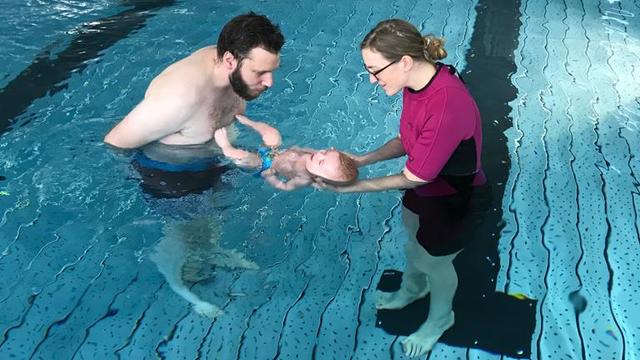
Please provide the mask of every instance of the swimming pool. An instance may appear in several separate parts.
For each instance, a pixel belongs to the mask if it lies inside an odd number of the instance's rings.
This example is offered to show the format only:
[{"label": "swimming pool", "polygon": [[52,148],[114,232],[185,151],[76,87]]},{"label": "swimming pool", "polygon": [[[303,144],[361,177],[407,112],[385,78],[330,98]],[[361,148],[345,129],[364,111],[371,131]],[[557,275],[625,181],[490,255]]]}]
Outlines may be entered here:
[{"label": "swimming pool", "polygon": [[[635,359],[639,354],[638,254],[638,122],[640,118],[640,38],[637,1],[531,1],[512,4],[483,1],[430,2],[399,0],[374,4],[368,1],[280,2],[171,1],[115,3],[110,1],[49,3],[8,1],[2,3],[0,70],[0,270],[0,358],[89,358],[246,359],[265,358],[372,359],[403,358],[398,339],[378,326],[372,295],[385,269],[403,269],[400,193],[337,195],[318,191],[276,192],[252,176],[233,170],[225,173],[214,189],[176,200],[151,198],[140,189],[140,177],[132,168],[129,155],[114,152],[102,144],[102,136],[140,100],[150,79],[168,64],[215,40],[221,25],[232,16],[251,9],[266,14],[280,24],[287,40],[274,87],[249,106],[248,115],[277,125],[286,145],[329,146],[360,151],[374,148],[396,134],[401,99],[387,97],[367,82],[358,50],[360,39],[379,19],[404,17],[418,26],[447,38],[448,60],[461,70],[480,106],[485,124],[485,168],[494,185],[495,209],[491,223],[478,230],[478,240],[456,260],[461,280],[457,302],[462,310],[508,310],[482,307],[493,292],[509,294],[533,308],[458,331],[436,346],[429,359],[491,359],[529,356],[535,359]],[[260,269],[216,267],[214,277],[198,283],[193,291],[225,312],[214,320],[195,314],[186,300],[175,294],[150,257],[166,237],[167,226],[182,217],[204,218],[217,229],[213,251],[237,251]],[[519,333],[531,325],[528,341],[506,337],[490,343],[489,334]],[[401,162],[372,166],[370,173],[385,174],[399,170]],[[250,145],[258,140],[243,132],[238,141]]]}]

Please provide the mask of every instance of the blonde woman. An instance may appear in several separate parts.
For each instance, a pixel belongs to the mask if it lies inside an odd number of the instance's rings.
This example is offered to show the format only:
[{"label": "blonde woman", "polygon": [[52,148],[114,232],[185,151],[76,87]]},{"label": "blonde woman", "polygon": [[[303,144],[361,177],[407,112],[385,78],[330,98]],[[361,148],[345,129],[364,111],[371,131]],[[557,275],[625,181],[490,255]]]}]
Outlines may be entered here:
[{"label": "blonde woman", "polygon": [[443,39],[430,35],[424,36],[411,24],[403,20],[393,19],[381,22],[367,34],[361,44],[361,53],[371,83],[379,85],[387,95],[392,96],[401,92],[403,97],[403,106],[398,135],[376,150],[366,154],[353,156],[359,167],[406,155],[405,167],[395,175],[359,180],[348,186],[337,187],[324,184],[318,186],[341,192],[361,192],[403,189],[403,220],[410,237],[406,246],[407,268],[404,273],[400,290],[393,293],[377,293],[377,309],[399,309],[430,292],[430,303],[427,320],[421,327],[402,342],[405,353],[409,356],[420,356],[430,351],[444,332],[454,324],[455,318],[452,305],[458,282],[452,261],[471,238],[468,230],[480,222],[483,212],[473,208],[473,199],[486,182],[481,166],[482,131],[479,109],[454,67],[437,62],[447,56]]}]

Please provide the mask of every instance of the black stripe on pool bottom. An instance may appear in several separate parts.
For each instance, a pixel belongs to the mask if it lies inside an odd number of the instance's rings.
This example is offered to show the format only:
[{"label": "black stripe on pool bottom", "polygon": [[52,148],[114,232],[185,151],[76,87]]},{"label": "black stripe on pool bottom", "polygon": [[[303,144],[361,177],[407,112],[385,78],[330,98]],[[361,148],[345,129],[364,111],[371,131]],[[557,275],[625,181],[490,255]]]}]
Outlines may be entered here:
[{"label": "black stripe on pool bottom", "polygon": [[[455,302],[471,312],[479,310],[475,304],[484,304],[486,313],[501,314],[505,298],[509,304],[516,304],[514,299],[501,297],[495,290],[497,274],[500,268],[499,256],[497,251],[499,236],[504,225],[503,220],[502,201],[510,167],[510,160],[505,133],[512,125],[512,120],[509,115],[511,108],[508,104],[517,97],[517,90],[511,81],[511,76],[517,70],[514,60],[515,52],[518,46],[518,37],[521,26],[520,1],[502,0],[480,0],[476,8],[478,14],[471,41],[471,48],[466,57],[467,65],[464,77],[470,90],[477,102],[483,119],[483,153],[482,164],[493,191],[493,207],[494,211],[490,211],[484,224],[476,229],[474,241],[457,257],[455,264],[459,277],[459,285]],[[494,323],[485,323],[478,327],[484,333],[492,333],[501,334],[500,343],[495,345],[519,351],[511,357],[529,357],[531,353],[531,339],[536,323],[534,302],[522,301],[519,306],[512,308],[519,310],[510,314],[508,319],[496,315]],[[486,299],[501,300],[492,302]]]},{"label": "black stripe on pool bottom", "polygon": [[23,113],[36,100],[47,95],[52,95],[66,88],[65,80],[69,79],[72,73],[80,71],[86,68],[89,60],[100,57],[102,52],[117,42],[145,25],[146,20],[154,15],[148,11],[154,10],[174,4],[175,0],[158,0],[156,1],[124,1],[124,5],[133,5],[134,7],[111,16],[88,23],[77,29],[68,46],[59,53],[50,54],[48,49],[41,52],[27,68],[0,90],[0,135],[9,130],[15,118]]},{"label": "black stripe on pool bottom", "polygon": [[[510,165],[507,142],[504,132],[513,125],[509,115],[511,109],[508,103],[516,98],[516,89],[510,81],[511,75],[515,72],[514,53],[518,46],[518,34],[521,26],[520,1],[500,0],[480,0],[476,8],[477,16],[471,41],[471,48],[466,56],[467,66],[463,76],[480,109],[483,121],[483,167],[493,191],[493,211],[489,212],[484,223],[474,231],[474,241],[459,254],[454,263],[459,279],[454,305],[456,324],[440,339],[445,343],[456,346],[481,349],[517,358],[529,358],[531,353],[531,340],[535,325],[535,301],[522,297],[514,297],[495,291],[496,277],[500,266],[497,248],[499,235],[504,225],[502,221],[502,200]],[[421,299],[401,310],[377,312],[377,325],[392,335],[403,335],[413,333],[426,319],[427,299]],[[399,286],[400,280],[398,271],[386,270],[378,287],[390,291]]]}]

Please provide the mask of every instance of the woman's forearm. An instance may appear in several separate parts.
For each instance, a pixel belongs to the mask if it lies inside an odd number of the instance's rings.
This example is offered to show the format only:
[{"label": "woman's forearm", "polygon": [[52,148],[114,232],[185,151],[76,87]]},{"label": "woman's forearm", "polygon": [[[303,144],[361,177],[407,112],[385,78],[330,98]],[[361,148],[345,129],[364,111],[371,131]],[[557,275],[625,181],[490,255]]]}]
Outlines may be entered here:
[{"label": "woman's forearm", "polygon": [[406,155],[406,152],[399,137],[395,137],[397,138],[392,139],[376,150],[359,157],[358,161],[361,166],[372,164],[377,162],[391,159]]},{"label": "woman's forearm", "polygon": [[410,189],[425,184],[425,182],[417,182],[409,180],[403,173],[399,174],[369,179],[360,180],[350,185],[332,187],[333,190],[344,193],[353,192],[372,192],[397,189]]}]

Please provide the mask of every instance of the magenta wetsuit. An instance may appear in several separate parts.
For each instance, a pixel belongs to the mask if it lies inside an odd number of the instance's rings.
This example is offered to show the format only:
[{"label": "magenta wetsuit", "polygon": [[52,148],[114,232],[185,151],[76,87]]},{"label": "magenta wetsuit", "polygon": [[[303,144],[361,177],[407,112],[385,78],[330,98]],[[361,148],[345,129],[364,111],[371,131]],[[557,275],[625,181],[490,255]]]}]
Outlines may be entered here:
[{"label": "magenta wetsuit", "polygon": [[461,250],[472,237],[468,232],[471,227],[478,225],[489,206],[491,198],[481,166],[482,131],[480,114],[476,104],[463,82],[456,74],[454,67],[437,63],[437,73],[424,88],[418,91],[413,91],[405,88],[403,94],[403,109],[400,121],[400,134],[402,143],[407,155],[406,167],[413,174],[429,183],[406,191],[403,197],[403,204],[406,208],[419,216],[420,224],[417,234],[417,241],[433,256],[449,255]]}]

